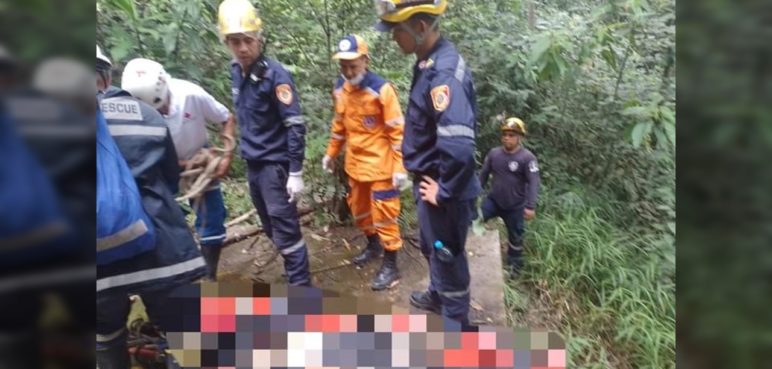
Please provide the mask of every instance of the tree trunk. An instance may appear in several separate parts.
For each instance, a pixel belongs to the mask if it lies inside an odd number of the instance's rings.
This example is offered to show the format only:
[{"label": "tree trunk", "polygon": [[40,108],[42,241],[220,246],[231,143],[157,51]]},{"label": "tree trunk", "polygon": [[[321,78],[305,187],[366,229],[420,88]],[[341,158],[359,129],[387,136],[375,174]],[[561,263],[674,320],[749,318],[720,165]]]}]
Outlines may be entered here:
[{"label": "tree trunk", "polygon": [[535,8],[534,0],[529,0],[527,6],[527,8],[528,26],[530,30],[534,30],[536,21]]}]

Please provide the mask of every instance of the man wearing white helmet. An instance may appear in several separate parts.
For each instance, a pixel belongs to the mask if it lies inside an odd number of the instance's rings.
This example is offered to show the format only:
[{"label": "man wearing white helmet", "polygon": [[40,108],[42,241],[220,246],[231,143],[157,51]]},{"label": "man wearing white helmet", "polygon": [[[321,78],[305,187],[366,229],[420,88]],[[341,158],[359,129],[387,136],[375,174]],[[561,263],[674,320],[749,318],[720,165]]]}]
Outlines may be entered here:
[{"label": "man wearing white helmet", "polygon": [[255,9],[248,0],[224,0],[219,7],[218,18],[219,32],[236,60],[231,61],[232,94],[241,134],[240,148],[242,157],[246,159],[248,166],[248,179],[252,201],[257,210],[265,231],[280,251],[284,259],[284,265],[290,285],[310,285],[310,278],[307,248],[301,233],[296,203],[304,187],[302,176],[306,130],[294,81],[291,74],[279,63],[264,56],[262,22]]},{"label": "man wearing white helmet", "polygon": [[111,86],[112,80],[111,74],[112,70],[112,63],[109,58],[105,55],[99,46],[97,44],[96,49],[96,59],[97,87],[97,93],[103,93],[105,89],[109,88]]},{"label": "man wearing white helmet", "polygon": [[97,76],[97,89],[101,98],[100,105],[111,135],[128,165],[137,184],[144,208],[153,224],[156,237],[155,249],[131,257],[97,266],[97,317],[97,366],[101,369],[121,368],[128,369],[130,365],[127,349],[126,321],[130,310],[129,295],[137,294],[141,296],[150,320],[164,329],[173,317],[174,309],[170,309],[167,302],[169,294],[173,289],[199,279],[206,274],[206,266],[174,195],[180,172],[175,148],[164,118],[152,107],[123,90],[111,85],[111,61],[97,48],[96,68]]},{"label": "man wearing white helmet", "polygon": [[[197,153],[208,145],[207,123],[219,123],[222,127],[221,132],[223,136],[234,137],[235,119],[225,106],[216,100],[201,87],[189,81],[173,78],[167,73],[162,65],[149,59],[138,58],[130,61],[123,71],[122,88],[154,107],[163,115],[170,130],[181,167]],[[226,236],[225,220],[227,216],[222,193],[218,182],[213,182],[202,195],[201,202],[196,207],[196,230],[200,238],[201,250],[209,268],[208,278],[215,281],[221,248]],[[217,178],[223,177],[227,174],[232,158],[232,153],[228,151],[215,172]]]}]

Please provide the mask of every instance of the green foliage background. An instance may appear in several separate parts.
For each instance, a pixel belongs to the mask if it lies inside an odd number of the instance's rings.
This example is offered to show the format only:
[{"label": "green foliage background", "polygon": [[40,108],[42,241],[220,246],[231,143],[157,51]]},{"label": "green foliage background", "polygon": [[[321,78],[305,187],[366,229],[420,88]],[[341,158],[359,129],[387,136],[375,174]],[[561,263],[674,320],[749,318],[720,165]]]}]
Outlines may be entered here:
[{"label": "green foliage background", "polygon": [[[538,155],[544,179],[537,220],[529,224],[527,243],[529,264],[516,286],[524,293],[551,306],[569,345],[571,368],[675,368],[675,5],[673,0],[540,0],[452,0],[441,26],[443,34],[456,44],[474,73],[479,108],[478,159],[498,143],[497,121],[502,114],[523,117],[530,131],[526,146]],[[254,3],[260,9],[268,39],[267,53],[286,65],[294,74],[308,121],[305,173],[310,200],[319,202],[340,193],[337,179],[321,175],[320,161],[328,138],[332,84],[339,72],[330,58],[340,36],[355,32],[367,38],[372,55],[371,69],[395,83],[405,106],[413,58],[401,55],[389,36],[372,31],[375,18],[371,0],[265,0]],[[215,23],[218,0],[97,0],[97,40],[116,62],[116,84],[123,65],[133,57],[148,57],[162,62],[173,76],[196,81],[222,102],[231,106],[227,48],[219,41]],[[243,182],[244,164],[237,160],[230,176]],[[409,206],[404,206],[403,224],[415,222]],[[513,312],[523,308],[511,295],[507,300]],[[243,196],[229,206],[244,209]]]}]

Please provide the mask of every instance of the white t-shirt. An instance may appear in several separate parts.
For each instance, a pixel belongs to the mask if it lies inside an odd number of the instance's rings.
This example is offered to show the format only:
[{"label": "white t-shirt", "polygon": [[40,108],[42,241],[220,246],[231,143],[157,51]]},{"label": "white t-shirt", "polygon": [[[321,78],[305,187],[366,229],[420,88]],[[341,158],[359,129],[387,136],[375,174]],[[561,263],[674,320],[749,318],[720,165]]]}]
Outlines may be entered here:
[{"label": "white t-shirt", "polygon": [[172,78],[169,82],[171,97],[169,114],[165,117],[179,160],[188,160],[207,144],[208,138],[206,123],[223,123],[228,119],[229,111],[225,106],[217,101],[201,87],[188,81]]}]

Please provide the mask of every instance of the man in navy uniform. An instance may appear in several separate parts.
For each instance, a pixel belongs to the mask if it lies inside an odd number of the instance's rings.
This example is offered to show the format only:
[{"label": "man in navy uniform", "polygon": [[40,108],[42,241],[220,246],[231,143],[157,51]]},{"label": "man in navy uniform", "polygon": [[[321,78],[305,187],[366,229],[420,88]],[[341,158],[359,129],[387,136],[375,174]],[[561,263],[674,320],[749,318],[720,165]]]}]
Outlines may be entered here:
[{"label": "man in navy uniform", "polygon": [[[422,251],[429,261],[430,271],[430,284],[427,291],[413,293],[410,298],[411,304],[422,309],[436,312],[462,323],[467,323],[470,298],[470,277],[465,248],[467,232],[475,213],[475,200],[481,189],[475,170],[476,101],[471,73],[452,43],[440,35],[438,23],[447,6],[447,0],[380,0],[376,2],[380,22],[375,26],[378,30],[390,33],[404,54],[416,54],[417,61],[413,69],[413,76],[404,129],[403,150],[404,167],[414,176],[414,191],[417,201]],[[442,261],[435,247],[447,248],[453,256],[448,260]]]},{"label": "man in navy uniform", "polygon": [[111,134],[134,176],[145,210],[151,219],[155,230],[156,244],[154,249],[129,258],[98,266],[96,286],[97,298],[97,366],[102,369],[128,369],[130,365],[126,344],[126,322],[130,309],[129,295],[136,294],[141,296],[150,320],[162,329],[175,329],[168,325],[178,322],[174,318],[177,312],[167,304],[169,295],[175,288],[199,279],[206,274],[206,266],[174,195],[180,172],[175,148],[164,118],[152,107],[133,97],[127,92],[111,85],[111,62],[97,47],[96,69],[97,73],[97,86],[101,99],[100,103]]},{"label": "man in navy uniform", "polygon": [[526,134],[525,124],[520,118],[512,117],[505,120],[500,126],[502,146],[492,149],[485,158],[480,175],[480,183],[485,186],[490,175],[493,174],[493,183],[490,191],[482,203],[481,208],[484,222],[495,217],[501,217],[507,228],[508,236],[507,259],[508,268],[511,274],[517,274],[522,267],[523,241],[525,229],[524,221],[534,219],[535,211],[540,183],[539,168],[536,156],[521,144]]},{"label": "man in navy uniform", "polygon": [[[207,131],[207,123],[219,124],[223,143],[235,134],[235,120],[226,107],[195,83],[171,77],[160,63],[145,58],[136,58],[126,64],[122,77],[122,88],[141,100],[157,109],[165,119],[173,140],[181,168],[185,168],[187,162],[209,145],[209,135]],[[209,268],[207,279],[216,282],[219,259],[226,236],[225,222],[227,213],[219,180],[227,174],[232,158],[232,152],[225,152],[214,173],[215,180],[205,189],[198,200],[190,199],[190,205],[196,212],[195,228],[200,238],[201,252]]]},{"label": "man in navy uniform", "polygon": [[291,75],[280,63],[265,57],[262,24],[256,10],[248,0],[225,0],[220,4],[218,18],[220,34],[233,55],[235,60],[231,63],[232,94],[241,135],[240,147],[242,157],[246,159],[250,194],[266,234],[271,238],[283,257],[285,270],[291,285],[310,285],[310,274],[307,248],[301,233],[296,203],[303,190],[302,170],[304,158],[305,121],[301,113],[297,91]]}]

